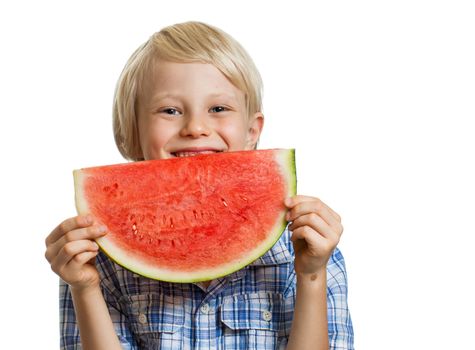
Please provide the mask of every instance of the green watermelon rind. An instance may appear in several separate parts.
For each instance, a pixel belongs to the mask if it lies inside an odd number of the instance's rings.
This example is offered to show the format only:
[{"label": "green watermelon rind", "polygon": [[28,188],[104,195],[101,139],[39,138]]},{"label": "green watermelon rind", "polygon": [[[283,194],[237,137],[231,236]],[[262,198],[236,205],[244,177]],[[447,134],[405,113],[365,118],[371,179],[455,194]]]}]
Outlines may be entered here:
[{"label": "green watermelon rind", "polygon": [[[147,263],[140,263],[140,257],[133,254],[133,252],[125,252],[123,248],[118,248],[107,236],[96,239],[97,243],[105,254],[113,261],[119,265],[135,273],[149,278],[168,282],[185,283],[201,282],[223,277],[241,269],[251,264],[265,254],[279,240],[287,225],[285,217],[287,210],[282,210],[281,214],[266,242],[260,244],[258,248],[252,251],[242,260],[231,262],[218,268],[179,272],[174,270],[159,268],[149,268]],[[281,168],[281,170],[287,180],[288,188],[288,197],[295,195],[297,188],[296,170],[295,153],[295,149],[275,149],[274,151]],[[74,181],[76,192],[76,208],[78,213],[82,215],[88,214],[90,211],[82,191],[82,183],[87,175],[82,169],[73,171]]]}]

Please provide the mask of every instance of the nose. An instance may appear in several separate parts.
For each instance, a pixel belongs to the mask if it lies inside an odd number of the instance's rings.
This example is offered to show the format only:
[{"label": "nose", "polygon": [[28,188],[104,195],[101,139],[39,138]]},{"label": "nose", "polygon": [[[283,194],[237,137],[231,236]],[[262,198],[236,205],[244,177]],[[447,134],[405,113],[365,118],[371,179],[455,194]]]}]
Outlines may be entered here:
[{"label": "nose", "polygon": [[185,117],[183,126],[180,132],[180,136],[184,137],[188,137],[197,138],[203,136],[210,136],[210,127],[208,121],[207,122],[206,117],[198,114],[194,114]]}]

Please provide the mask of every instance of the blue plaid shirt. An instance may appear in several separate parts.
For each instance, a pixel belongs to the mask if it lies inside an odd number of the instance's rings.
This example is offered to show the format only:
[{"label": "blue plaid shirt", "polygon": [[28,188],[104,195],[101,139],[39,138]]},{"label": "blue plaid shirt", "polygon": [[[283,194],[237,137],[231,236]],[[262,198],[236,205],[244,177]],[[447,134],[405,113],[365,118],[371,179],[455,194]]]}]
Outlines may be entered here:
[{"label": "blue plaid shirt", "polygon": [[[141,277],[121,267],[100,252],[95,263],[101,275],[101,287],[118,336],[124,349],[155,349],[168,350],[191,349],[285,349],[291,328],[296,294],[296,278],[293,266],[293,251],[289,231],[285,230],[280,240],[267,253],[250,265],[230,275],[213,281],[206,290],[200,283],[182,284],[162,282]],[[353,330],[347,303],[347,281],[344,261],[340,251],[336,248],[327,266],[327,279],[328,326],[330,349],[353,349]],[[81,349],[72,300],[68,285],[61,281],[60,288],[60,309],[61,349]]]}]

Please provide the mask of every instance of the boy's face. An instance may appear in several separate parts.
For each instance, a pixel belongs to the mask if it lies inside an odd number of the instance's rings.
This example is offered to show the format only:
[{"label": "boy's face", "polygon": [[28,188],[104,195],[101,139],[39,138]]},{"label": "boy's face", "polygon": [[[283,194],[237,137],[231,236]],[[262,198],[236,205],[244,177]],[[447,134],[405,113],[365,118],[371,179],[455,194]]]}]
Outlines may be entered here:
[{"label": "boy's face", "polygon": [[159,61],[155,69],[147,90],[140,96],[138,104],[138,123],[140,142],[145,160],[168,158],[226,151],[249,150],[255,147],[263,126],[263,116],[260,112],[248,117],[244,93],[233,85],[217,68],[210,64],[194,63],[177,63],[165,61]]}]

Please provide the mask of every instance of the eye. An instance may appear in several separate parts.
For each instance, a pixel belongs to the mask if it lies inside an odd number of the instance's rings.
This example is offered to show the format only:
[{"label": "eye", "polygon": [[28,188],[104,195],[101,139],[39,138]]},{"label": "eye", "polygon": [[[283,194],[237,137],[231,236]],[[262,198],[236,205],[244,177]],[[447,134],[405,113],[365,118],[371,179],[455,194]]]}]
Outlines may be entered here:
[{"label": "eye", "polygon": [[164,113],[168,115],[180,115],[180,113],[177,109],[173,108],[166,108],[161,110],[160,109],[160,113]]},{"label": "eye", "polygon": [[230,110],[226,107],[222,106],[215,106],[210,109],[210,112],[215,113],[217,113],[226,111]]}]

